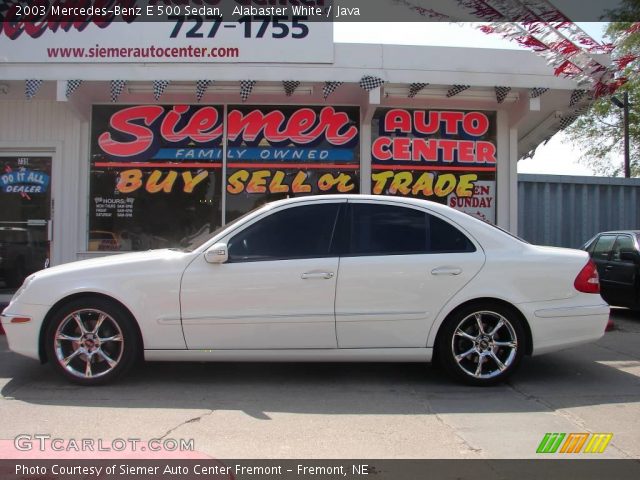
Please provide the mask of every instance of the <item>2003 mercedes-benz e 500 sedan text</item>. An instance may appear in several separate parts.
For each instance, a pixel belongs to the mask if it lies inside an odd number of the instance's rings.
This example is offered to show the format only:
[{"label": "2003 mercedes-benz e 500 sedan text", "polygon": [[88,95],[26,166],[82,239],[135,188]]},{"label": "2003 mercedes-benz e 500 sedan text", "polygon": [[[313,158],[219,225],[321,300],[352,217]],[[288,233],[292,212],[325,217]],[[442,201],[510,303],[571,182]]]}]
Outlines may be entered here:
[{"label": "2003 mercedes-benz e 500 sedan text", "polygon": [[597,271],[587,252],[531,245],[493,226],[445,206],[421,200],[377,196],[345,195],[297,198],[270,203],[223,227],[194,249],[166,249],[81,261],[43,270],[28,277],[1,316],[12,351],[53,364],[60,373],[79,384],[92,385],[105,383],[124,373],[141,355],[148,360],[180,361],[429,361],[434,356],[453,377],[471,384],[486,385],[503,381],[517,368],[525,354],[540,354],[599,339],[604,333],[610,307],[600,298]]}]

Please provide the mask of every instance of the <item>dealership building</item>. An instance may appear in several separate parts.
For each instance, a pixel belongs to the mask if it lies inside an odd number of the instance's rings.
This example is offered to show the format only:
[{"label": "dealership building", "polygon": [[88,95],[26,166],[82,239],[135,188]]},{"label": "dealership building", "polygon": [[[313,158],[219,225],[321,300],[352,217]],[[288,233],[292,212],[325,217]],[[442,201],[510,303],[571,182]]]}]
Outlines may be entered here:
[{"label": "dealership building", "polygon": [[331,23],[289,25],[286,36],[265,34],[262,38],[247,38],[222,25],[213,48],[211,39],[185,36],[194,26],[152,22],[142,24],[115,22],[107,25],[35,33],[19,26],[10,39],[6,30],[0,33],[0,233],[13,241],[15,259],[26,244],[31,256],[11,266],[12,285],[35,264],[58,264],[117,252],[182,246],[266,202],[298,195],[344,193],[410,196],[445,203],[516,233],[517,227],[517,161],[571,121],[588,98],[573,80],[556,76],[545,60],[528,51],[464,48],[334,43]]}]

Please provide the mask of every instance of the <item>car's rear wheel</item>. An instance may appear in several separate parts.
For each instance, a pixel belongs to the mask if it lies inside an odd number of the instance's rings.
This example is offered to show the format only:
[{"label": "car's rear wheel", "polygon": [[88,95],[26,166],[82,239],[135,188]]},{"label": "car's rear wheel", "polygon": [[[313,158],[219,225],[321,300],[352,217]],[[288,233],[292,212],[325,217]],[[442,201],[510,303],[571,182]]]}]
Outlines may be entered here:
[{"label": "car's rear wheel", "polygon": [[493,385],[505,381],[518,367],[526,349],[527,337],[523,322],[518,314],[512,308],[498,304],[487,304],[468,305],[455,312],[446,320],[438,337],[436,348],[436,355],[445,370],[454,378],[467,384],[481,386]]},{"label": "car's rear wheel", "polygon": [[138,351],[138,334],[131,317],[122,307],[107,299],[97,298],[83,298],[72,301],[65,305],[55,313],[45,333],[46,352],[55,369],[68,379],[82,385],[98,385],[110,382],[127,371],[134,364]]}]

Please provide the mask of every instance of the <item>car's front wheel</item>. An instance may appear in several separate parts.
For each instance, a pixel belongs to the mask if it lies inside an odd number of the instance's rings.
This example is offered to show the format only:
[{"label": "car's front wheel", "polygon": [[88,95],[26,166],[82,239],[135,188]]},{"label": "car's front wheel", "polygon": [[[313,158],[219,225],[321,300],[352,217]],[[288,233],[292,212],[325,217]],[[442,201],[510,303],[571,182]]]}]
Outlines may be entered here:
[{"label": "car's front wheel", "polygon": [[124,373],[133,365],[138,353],[138,334],[131,317],[123,308],[107,299],[95,297],[73,300],[65,305],[54,314],[45,332],[46,352],[55,369],[68,379],[82,385],[96,385],[108,383]]},{"label": "car's front wheel", "polygon": [[498,304],[483,304],[481,305],[470,305],[455,312],[446,320],[438,337],[436,348],[436,355],[442,365],[451,376],[467,384],[482,386],[491,385],[505,381],[518,367],[526,349],[526,332],[520,316],[511,308]]}]

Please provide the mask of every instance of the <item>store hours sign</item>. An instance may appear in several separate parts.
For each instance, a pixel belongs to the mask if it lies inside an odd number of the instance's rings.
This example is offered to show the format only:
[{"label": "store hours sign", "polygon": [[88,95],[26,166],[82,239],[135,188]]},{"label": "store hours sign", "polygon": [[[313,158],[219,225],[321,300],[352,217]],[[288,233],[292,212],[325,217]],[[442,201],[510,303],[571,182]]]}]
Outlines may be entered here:
[{"label": "store hours sign", "polygon": [[0,35],[0,61],[14,63],[32,62],[57,63],[333,63],[333,24],[322,15],[332,2],[328,0],[299,1],[295,0],[279,2],[277,7],[265,7],[262,1],[180,1],[166,2],[123,0],[54,0],[31,5],[27,2],[11,2],[7,11],[1,12]]}]

